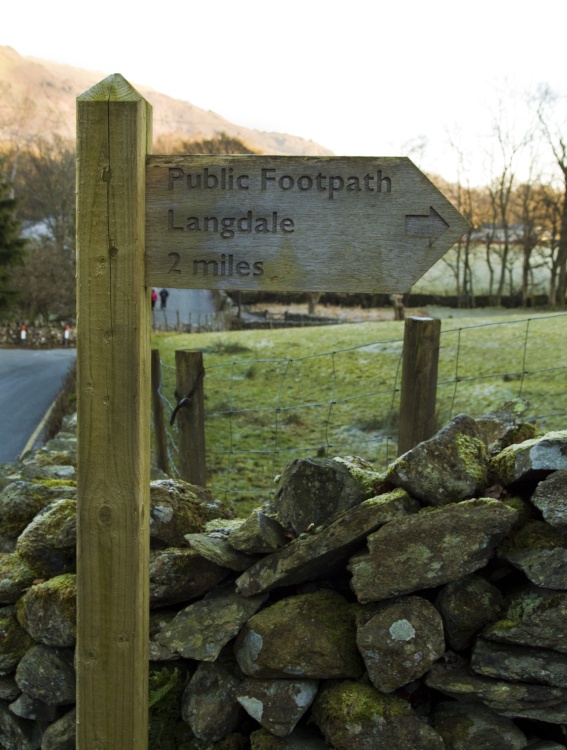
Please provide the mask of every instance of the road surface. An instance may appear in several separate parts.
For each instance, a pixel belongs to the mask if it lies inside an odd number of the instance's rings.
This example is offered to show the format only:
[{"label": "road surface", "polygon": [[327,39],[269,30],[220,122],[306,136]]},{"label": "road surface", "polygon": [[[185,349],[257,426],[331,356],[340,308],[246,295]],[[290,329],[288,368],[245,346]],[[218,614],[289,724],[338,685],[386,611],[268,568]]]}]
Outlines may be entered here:
[{"label": "road surface", "polygon": [[[201,317],[214,315],[215,311],[212,295],[209,290],[193,289],[168,289],[169,294],[166,305],[166,314],[169,325],[176,326],[178,319],[181,324],[198,324]],[[156,289],[158,296],[154,311],[154,321],[158,326],[163,324],[163,313],[159,296],[160,289]]]},{"label": "road surface", "polygon": [[19,349],[0,349],[0,414],[2,414],[0,436],[0,463],[14,461],[20,455],[57,395],[76,354],[74,349],[33,350]]}]

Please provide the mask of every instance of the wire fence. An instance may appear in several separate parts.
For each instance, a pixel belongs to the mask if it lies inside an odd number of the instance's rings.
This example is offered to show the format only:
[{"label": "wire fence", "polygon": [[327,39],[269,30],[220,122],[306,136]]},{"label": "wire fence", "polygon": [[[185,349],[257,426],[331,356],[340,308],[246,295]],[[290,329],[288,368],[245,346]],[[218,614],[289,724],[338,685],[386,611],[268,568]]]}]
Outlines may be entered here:
[{"label": "wire fence", "polygon": [[[222,342],[204,352],[205,396],[206,466],[209,489],[237,501],[259,498],[267,499],[273,491],[273,480],[289,460],[298,457],[356,455],[366,459],[377,469],[383,469],[397,456],[398,424],[403,337],[372,341],[314,354],[268,358],[235,358],[239,347]],[[508,401],[523,398],[531,404],[528,414],[542,432],[567,428],[567,312],[460,327],[445,320],[440,342],[435,420],[440,428],[459,412],[478,417],[495,409]],[[175,367],[162,361],[161,396],[169,418],[177,405],[174,397]],[[171,475],[179,475],[179,437],[177,424],[168,428],[168,452]]]}]

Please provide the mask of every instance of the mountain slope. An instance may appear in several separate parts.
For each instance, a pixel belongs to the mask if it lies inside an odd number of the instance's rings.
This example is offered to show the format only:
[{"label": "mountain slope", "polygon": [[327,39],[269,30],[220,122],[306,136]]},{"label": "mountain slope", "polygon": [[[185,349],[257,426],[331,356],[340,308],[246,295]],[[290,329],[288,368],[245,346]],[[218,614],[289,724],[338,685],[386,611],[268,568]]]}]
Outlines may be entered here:
[{"label": "mountain slope", "polygon": [[[41,135],[45,136],[56,134],[66,138],[74,138],[76,97],[107,76],[108,73],[89,71],[57,63],[19,55],[12,47],[0,46],[0,143],[8,140],[26,143]],[[164,143],[180,138],[191,140],[213,137],[224,132],[245,142],[258,151],[272,154],[305,155],[329,155],[333,153],[316,143],[293,135],[249,129],[230,122],[214,112],[201,109],[187,102],[171,98],[145,86],[130,82],[152,104],[154,140],[160,139]]]}]

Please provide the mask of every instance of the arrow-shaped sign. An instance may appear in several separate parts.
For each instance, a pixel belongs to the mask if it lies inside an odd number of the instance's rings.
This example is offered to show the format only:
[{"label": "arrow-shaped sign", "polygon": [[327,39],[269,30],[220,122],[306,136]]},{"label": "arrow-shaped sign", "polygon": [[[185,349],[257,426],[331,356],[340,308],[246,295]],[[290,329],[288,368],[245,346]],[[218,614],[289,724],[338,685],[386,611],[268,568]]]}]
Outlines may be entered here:
[{"label": "arrow-shaped sign", "polygon": [[468,230],[468,222],[408,158],[225,156],[157,156],[148,158],[146,185],[146,282],[150,286],[246,290],[405,292]]}]

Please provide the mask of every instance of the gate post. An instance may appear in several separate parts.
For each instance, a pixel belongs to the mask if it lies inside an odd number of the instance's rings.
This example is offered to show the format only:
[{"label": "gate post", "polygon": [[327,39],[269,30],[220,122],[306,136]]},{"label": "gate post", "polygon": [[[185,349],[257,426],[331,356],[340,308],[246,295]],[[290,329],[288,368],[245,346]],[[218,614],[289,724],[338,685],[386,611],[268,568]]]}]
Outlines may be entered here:
[{"label": "gate post", "polygon": [[78,406],[77,578],[77,750],[146,750],[148,740],[149,538],[150,386],[150,302],[144,279],[145,207],[145,159],[151,148],[151,106],[119,75],[110,76],[77,98],[77,276],[78,322],[77,386]]},{"label": "gate post", "polygon": [[415,447],[418,443],[431,437],[435,431],[436,392],[437,384],[441,323],[438,319],[419,317],[410,317],[405,320],[399,424],[398,456]]}]

